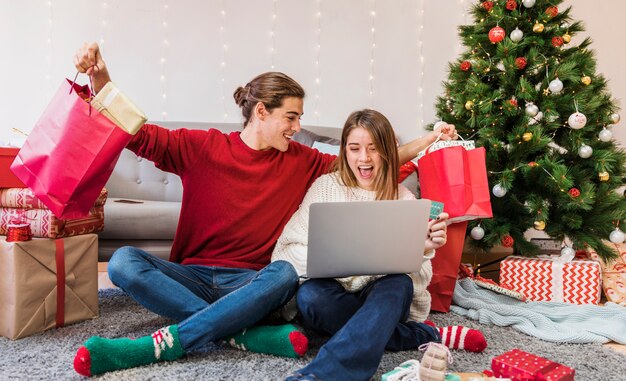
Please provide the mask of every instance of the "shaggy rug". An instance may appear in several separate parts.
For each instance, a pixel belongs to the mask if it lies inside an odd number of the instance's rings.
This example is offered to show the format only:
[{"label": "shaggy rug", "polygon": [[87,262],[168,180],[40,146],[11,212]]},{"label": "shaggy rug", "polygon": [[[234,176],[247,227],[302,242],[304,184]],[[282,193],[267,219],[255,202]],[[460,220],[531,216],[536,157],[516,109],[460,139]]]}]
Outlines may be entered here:
[{"label": "shaggy rug", "polygon": [[[148,311],[136,303],[122,291],[117,289],[99,290],[100,318],[49,331],[15,341],[0,337],[0,380],[79,380],[84,378],[75,373],[72,367],[74,354],[83,341],[93,335],[112,337],[137,337],[146,335],[171,322]],[[482,330],[488,340],[488,347],[483,353],[477,354],[453,350],[453,362],[448,370],[462,372],[480,371],[489,368],[493,357],[514,348],[518,348],[569,366],[576,369],[576,380],[624,380],[626,376],[626,356],[598,344],[552,344],[523,334],[509,328],[483,325],[457,315],[434,313],[430,319],[440,326],[458,324]],[[309,353],[303,359],[288,359],[245,352],[218,345],[211,345],[201,352],[191,354],[178,361],[113,372],[94,378],[101,380],[281,380],[284,376],[303,366],[315,356],[324,338],[313,336]],[[421,359],[422,354],[419,350],[394,353],[386,352],[374,380],[380,380],[381,375],[409,358]]]}]

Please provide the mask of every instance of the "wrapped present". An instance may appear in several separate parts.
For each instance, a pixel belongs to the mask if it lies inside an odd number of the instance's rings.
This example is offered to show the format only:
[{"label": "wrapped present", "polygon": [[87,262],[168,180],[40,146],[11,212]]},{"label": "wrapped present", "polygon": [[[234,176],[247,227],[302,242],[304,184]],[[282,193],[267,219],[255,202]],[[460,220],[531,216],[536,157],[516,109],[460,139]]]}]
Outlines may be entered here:
[{"label": "wrapped present", "polygon": [[600,267],[597,262],[588,260],[576,260],[566,263],[562,263],[553,259],[541,258],[530,258],[510,256],[500,262],[500,285],[521,292],[531,301],[553,301],[577,304],[598,304],[601,296],[601,282]]},{"label": "wrapped present", "polygon": [[0,335],[13,339],[18,339],[53,328],[97,317],[98,313],[98,300],[97,267],[98,245],[97,235],[89,234],[59,239],[36,239],[20,242],[8,242],[4,239],[0,239],[0,306]]},{"label": "wrapped present", "polygon": [[624,305],[626,305],[626,243],[615,244],[608,241],[603,241],[607,246],[613,248],[619,256],[615,259],[608,262],[604,262],[593,249],[589,248],[587,252],[589,258],[599,263],[602,270],[602,287],[608,301]]},{"label": "wrapped present", "polygon": [[[32,209],[48,209],[33,193],[29,188],[7,188],[5,189],[0,189],[0,207],[7,208]],[[108,194],[107,189],[103,187],[93,206],[102,206],[105,204]]]},{"label": "wrapped present", "polygon": [[0,207],[0,235],[6,235],[12,219],[18,214],[24,217],[26,221],[30,224],[31,231],[34,237],[49,238],[59,238],[99,232],[104,229],[104,206],[94,206],[86,217],[73,219],[62,219],[57,217],[48,209],[27,209],[5,208]]},{"label": "wrapped present", "polygon": [[0,188],[22,188],[26,185],[14,175],[9,169],[11,164],[14,160],[19,151],[19,148],[9,147],[0,147]]},{"label": "wrapped present", "polygon": [[495,377],[507,377],[514,381],[574,381],[575,369],[517,349],[514,349],[492,359],[492,369]]}]

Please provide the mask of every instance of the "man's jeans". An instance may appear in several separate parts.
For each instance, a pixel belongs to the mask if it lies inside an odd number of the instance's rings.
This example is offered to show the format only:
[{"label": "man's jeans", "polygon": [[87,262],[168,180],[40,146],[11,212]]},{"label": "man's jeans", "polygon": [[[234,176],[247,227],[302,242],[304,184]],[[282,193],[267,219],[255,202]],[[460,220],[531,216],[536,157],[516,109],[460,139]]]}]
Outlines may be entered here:
[{"label": "man's jeans", "polygon": [[108,271],[111,281],[152,312],[178,321],[178,331],[182,347],[186,352],[195,350],[209,343],[236,333],[255,324],[267,315],[291,299],[297,289],[298,277],[291,264],[285,261],[277,261],[260,270],[184,265],[163,260],[135,247],[122,247],[115,252],[108,265]]},{"label": "man's jeans", "polygon": [[385,349],[393,351],[417,349],[421,344],[441,339],[437,329],[422,323],[406,322],[413,296],[412,280],[408,275],[385,275],[371,283],[359,292],[349,294],[335,279],[314,279],[301,284],[297,294],[297,304],[305,325],[324,334],[333,336],[321,348],[315,359],[290,379],[319,380],[327,381],[336,380],[368,380],[373,376],[377,369]]}]

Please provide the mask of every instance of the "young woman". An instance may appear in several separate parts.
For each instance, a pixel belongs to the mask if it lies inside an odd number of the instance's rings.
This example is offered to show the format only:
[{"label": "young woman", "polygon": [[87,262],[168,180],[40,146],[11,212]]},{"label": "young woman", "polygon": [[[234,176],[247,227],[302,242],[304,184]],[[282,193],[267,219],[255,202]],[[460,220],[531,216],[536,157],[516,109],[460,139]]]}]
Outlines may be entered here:
[{"label": "young woman", "polygon": [[[286,380],[369,380],[376,370],[385,349],[394,350],[416,349],[423,343],[441,340],[440,330],[424,322],[430,310],[430,296],[426,288],[432,277],[431,259],[435,250],[446,243],[446,214],[442,212],[437,219],[429,222],[429,231],[424,233],[426,241],[425,260],[419,273],[373,276],[359,276],[337,279],[314,279],[303,282],[297,294],[297,306],[305,326],[333,337],[321,348],[314,361]],[[272,261],[289,261],[300,275],[304,274],[306,266],[309,206],[316,202],[333,202],[408,199],[415,199],[410,191],[398,183],[398,154],[394,132],[388,120],[379,111],[364,110],[351,113],[344,125],[336,171],[319,177],[307,192],[301,206],[286,225],[273,252]]]}]

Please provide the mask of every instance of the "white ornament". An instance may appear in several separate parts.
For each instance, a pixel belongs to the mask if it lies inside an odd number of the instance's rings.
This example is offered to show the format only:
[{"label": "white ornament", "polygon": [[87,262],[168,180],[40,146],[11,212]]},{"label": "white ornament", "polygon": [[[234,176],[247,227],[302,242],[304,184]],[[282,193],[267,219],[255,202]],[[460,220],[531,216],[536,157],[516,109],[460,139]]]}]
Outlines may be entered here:
[{"label": "white ornament", "polygon": [[500,61],[496,66],[500,71],[504,71],[506,70],[504,65],[502,61]]},{"label": "white ornament", "polygon": [[616,244],[623,243],[625,238],[625,234],[618,228],[615,229],[615,230],[611,232],[609,238],[611,242]]},{"label": "white ornament", "polygon": [[479,225],[472,229],[470,234],[473,239],[476,240],[480,240],[484,237],[485,233],[484,229]]},{"label": "white ornament", "polygon": [[580,129],[584,127],[586,125],[587,119],[585,115],[577,111],[569,116],[568,121],[568,125],[573,129]]},{"label": "white ornament", "polygon": [[527,8],[530,8],[534,6],[536,2],[536,0],[522,0],[522,4]]},{"label": "white ornament", "polygon": [[[535,85],[535,89],[536,91],[540,91],[542,86],[542,82],[540,82]],[[532,73],[534,74],[538,73],[536,72]]]},{"label": "white ornament", "polygon": [[510,39],[515,42],[518,42],[522,40],[523,38],[523,32],[519,29],[516,27],[510,34]]},{"label": "white ornament", "polygon": [[492,189],[493,194],[497,197],[502,197],[506,195],[507,191],[501,184],[496,184]]},{"label": "white ornament", "polygon": [[526,115],[533,117],[537,115],[539,111],[539,107],[532,103],[527,103],[525,110]]},{"label": "white ornament", "polygon": [[611,141],[612,137],[612,133],[609,129],[603,128],[603,129],[599,134],[599,139],[604,142],[608,142]]},{"label": "white ornament", "polygon": [[543,112],[539,111],[536,115],[529,120],[529,125],[533,125],[536,124],[543,119]]},{"label": "white ornament", "polygon": [[582,145],[581,145],[578,151],[578,155],[582,158],[586,159],[592,156],[593,152],[593,148],[585,144],[584,144]]},{"label": "white ornament", "polygon": [[620,115],[616,113],[614,113],[610,115],[610,119],[613,124],[617,124],[620,120]]},{"label": "white ornament", "polygon": [[549,85],[549,89],[553,94],[557,94],[561,92],[563,89],[563,83],[557,78],[553,80],[552,80]]},{"label": "white ornament", "polygon": [[562,257],[566,258],[570,258],[570,260],[574,258],[576,253],[574,249],[568,246],[566,246],[562,248],[561,252],[560,252]]}]

